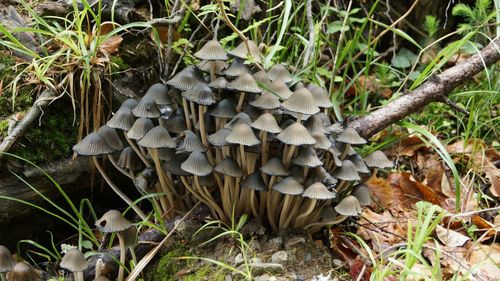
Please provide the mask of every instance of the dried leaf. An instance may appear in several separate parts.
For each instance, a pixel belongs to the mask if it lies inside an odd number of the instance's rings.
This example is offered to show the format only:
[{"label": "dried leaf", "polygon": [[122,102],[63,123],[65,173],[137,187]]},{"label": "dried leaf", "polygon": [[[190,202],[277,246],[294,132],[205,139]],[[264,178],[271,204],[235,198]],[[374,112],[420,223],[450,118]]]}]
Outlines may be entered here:
[{"label": "dried leaf", "polygon": [[484,171],[486,176],[490,182],[491,186],[490,185],[490,190],[491,194],[497,197],[500,197],[500,169],[496,168],[491,162],[487,162],[489,163],[484,167]]},{"label": "dried leaf", "polygon": [[[411,215],[405,215],[405,220],[400,220],[391,215],[387,210],[381,214],[376,213],[367,208],[364,211],[359,222],[360,226],[358,229],[357,234],[365,240],[368,241],[372,241],[373,249],[378,252],[380,252],[388,248],[392,245],[402,242],[406,235],[406,223]],[[405,223],[403,225],[400,221]]]},{"label": "dried leaf", "polygon": [[378,201],[383,208],[389,208],[393,203],[393,192],[392,188],[388,182],[384,179],[377,177],[375,173],[364,183],[370,191]]},{"label": "dried leaf", "polygon": [[409,157],[414,155],[416,151],[426,146],[423,142],[418,136],[414,135],[413,135],[401,140],[399,144],[395,146],[389,151],[388,152],[389,155],[402,156],[409,156]]},{"label": "dried leaf", "polygon": [[497,280],[500,275],[500,266],[499,268],[500,260],[500,243],[495,243],[491,245],[483,245],[479,244],[473,248],[469,257],[469,263],[473,265],[478,272],[478,274],[484,278],[483,280]]},{"label": "dried leaf", "polygon": [[112,36],[103,42],[99,48],[102,54],[106,56],[112,55],[118,53],[120,45],[123,40],[122,36],[114,35],[116,36]]},{"label": "dried leaf", "polygon": [[414,209],[416,202],[423,200],[423,196],[415,185],[410,179],[411,174],[403,172],[401,173],[393,173],[388,176],[387,180],[393,188],[395,205],[399,205],[407,209]]},{"label": "dried leaf", "polygon": [[436,234],[439,239],[444,245],[452,247],[460,247],[464,245],[470,238],[455,231],[450,229],[447,229],[439,225],[437,225],[436,230]]},{"label": "dried leaf", "polygon": [[490,238],[496,234],[495,226],[491,223],[484,219],[478,215],[472,215],[471,219],[471,223],[475,225],[478,229],[479,232],[482,233],[482,240],[486,240]]}]

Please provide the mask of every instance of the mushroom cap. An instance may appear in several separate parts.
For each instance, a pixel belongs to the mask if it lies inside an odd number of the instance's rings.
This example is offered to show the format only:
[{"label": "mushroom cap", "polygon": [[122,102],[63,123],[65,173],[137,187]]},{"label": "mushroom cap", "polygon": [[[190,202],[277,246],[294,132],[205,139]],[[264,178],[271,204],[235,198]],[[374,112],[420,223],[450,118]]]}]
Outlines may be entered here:
[{"label": "mushroom cap", "polygon": [[359,184],[355,186],[354,186],[352,190],[351,195],[352,195],[357,198],[361,206],[367,206],[371,204],[371,198],[370,193],[368,187],[363,184]]},{"label": "mushroom cap", "polygon": [[234,104],[231,100],[227,99],[226,99],[219,101],[214,108],[210,111],[209,115],[218,118],[225,118],[223,119],[233,118],[237,113],[236,108]]},{"label": "mushroom cap", "polygon": [[226,76],[235,77],[239,76],[245,73],[250,73],[251,71],[248,65],[245,64],[243,59],[237,58],[235,58],[229,67],[230,68],[225,69],[223,72]]},{"label": "mushroom cap", "polygon": [[279,134],[276,137],[277,139],[286,144],[298,146],[303,145],[312,145],[316,143],[316,141],[302,124],[298,122],[294,122],[290,125]]},{"label": "mushroom cap", "polygon": [[189,152],[198,151],[203,152],[207,150],[207,149],[203,144],[195,133],[191,131],[187,130],[183,132],[184,136],[184,138],[178,148],[179,151],[184,151]]},{"label": "mushroom cap", "polygon": [[271,81],[268,76],[268,75],[265,71],[261,70],[253,74],[254,78],[256,82],[265,85],[270,85]]},{"label": "mushroom cap", "polygon": [[352,196],[353,195],[348,195],[337,204],[334,208],[336,212],[342,215],[347,216],[356,216],[362,212],[361,207],[356,197]]},{"label": "mushroom cap", "polygon": [[122,232],[122,233],[124,240],[125,248],[132,248],[137,245],[137,239],[138,237],[137,232],[137,228],[136,227],[132,225],[132,226]]},{"label": "mushroom cap", "polygon": [[181,169],[181,164],[188,158],[189,154],[185,153],[181,153],[179,154],[175,154],[173,159],[169,161],[167,161],[162,165],[165,170],[173,175],[180,176],[187,176],[191,175],[191,174]]},{"label": "mushroom cap", "polygon": [[106,123],[109,127],[122,130],[127,131],[132,127],[135,121],[135,119],[132,113],[131,109],[125,108],[120,108]]},{"label": "mushroom cap", "polygon": [[28,264],[24,262],[17,262],[12,269],[12,271],[7,274],[7,280],[12,281],[42,281],[42,274],[33,268],[33,267]]},{"label": "mushroom cap", "polygon": [[258,98],[254,100],[249,102],[249,104],[255,107],[262,109],[274,109],[278,108],[281,104],[278,97],[273,94],[267,92],[263,92]]},{"label": "mushroom cap", "polygon": [[299,113],[310,115],[318,113],[320,110],[315,101],[313,96],[311,92],[305,88],[303,88],[293,92],[293,93],[287,100],[282,103],[282,108],[289,111]]},{"label": "mushroom cap", "polygon": [[215,74],[218,75],[223,75],[223,72],[221,72],[229,66],[225,61],[217,60],[218,61],[203,60],[196,64],[196,65],[198,68],[204,72],[210,72],[211,70],[212,64],[216,63],[215,64]]},{"label": "mushroom cap", "polygon": [[313,96],[317,106],[323,108],[328,108],[332,107],[332,103],[329,96],[327,91],[324,89],[320,87],[310,84],[309,84],[307,88],[309,89]]},{"label": "mushroom cap", "polygon": [[262,55],[257,45],[254,41],[248,39],[247,43],[250,50],[250,52],[248,52],[245,42],[241,42],[236,48],[230,51],[229,52],[230,55],[240,58],[245,59],[249,56],[253,57],[253,58],[257,63],[261,63],[261,59]]},{"label": "mushroom cap", "polygon": [[[158,156],[160,160],[163,160],[168,161],[172,160],[176,152],[174,149],[168,148],[158,148]],[[148,156],[150,156],[148,152],[147,158],[148,157],[149,159],[153,159]]]},{"label": "mushroom cap", "polygon": [[231,129],[237,125],[240,124],[251,124],[252,121],[250,117],[247,113],[243,112],[240,112],[231,119],[224,127],[230,129]]},{"label": "mushroom cap", "polygon": [[214,169],[215,171],[220,174],[236,178],[240,178],[244,175],[242,170],[237,162],[237,161],[230,157],[225,157]]},{"label": "mushroom cap", "polygon": [[115,151],[115,149],[111,148],[104,138],[97,132],[93,132],[88,135],[80,141],[80,142],[73,146],[73,151],[80,155],[87,156],[97,156],[102,155],[109,154]]},{"label": "mushroom cap", "polygon": [[327,133],[328,131],[326,127],[321,119],[318,114],[317,114],[310,116],[304,123],[304,125],[308,130],[311,134],[320,133]]},{"label": "mushroom cap", "polygon": [[336,139],[336,141],[349,144],[364,144],[368,142],[363,138],[361,138],[355,129],[348,127],[343,130],[343,131]]},{"label": "mushroom cap", "polygon": [[287,176],[290,174],[288,170],[284,165],[281,159],[277,157],[274,157],[270,159],[264,165],[260,167],[260,171],[268,175],[273,176]]},{"label": "mushroom cap", "polygon": [[334,134],[336,135],[340,134],[344,131],[344,127],[343,126],[341,123],[337,122],[327,127],[327,129],[330,134]]},{"label": "mushroom cap", "polygon": [[212,60],[212,61],[216,60],[223,61],[228,59],[227,53],[226,52],[221,45],[217,40],[208,40],[195,54],[194,52],[194,56],[200,59],[205,60]]},{"label": "mushroom cap", "polygon": [[336,197],[336,193],[329,191],[325,185],[320,182],[316,182],[311,185],[305,189],[302,195],[303,197],[307,197],[313,199],[319,200],[323,200],[332,199]]},{"label": "mushroom cap", "polygon": [[281,99],[285,100],[289,98],[293,93],[282,79],[277,79],[270,83],[269,88],[273,93],[278,95]]},{"label": "mushroom cap", "polygon": [[106,125],[102,125],[98,130],[97,133],[101,135],[111,148],[118,151],[123,149],[124,146],[115,129],[110,127]]},{"label": "mushroom cap", "polygon": [[149,130],[143,138],[139,140],[138,144],[143,147],[152,148],[176,148],[176,144],[174,140],[173,140],[168,132],[163,126],[157,126],[150,130]]},{"label": "mushroom cap", "polygon": [[226,78],[221,76],[222,77],[218,77],[214,80],[209,83],[208,86],[214,89],[225,89],[227,86],[228,82]]},{"label": "mushroom cap", "polygon": [[252,189],[258,191],[263,191],[267,190],[267,187],[263,180],[260,172],[256,171],[246,177],[241,183],[241,187],[244,188]]},{"label": "mushroom cap", "polygon": [[177,134],[181,133],[187,129],[186,121],[185,121],[184,117],[180,115],[177,115],[165,120],[164,125],[168,132]]},{"label": "mushroom cap", "polygon": [[240,75],[235,79],[235,80],[229,83],[228,82],[227,88],[230,89],[244,92],[253,93],[261,93],[262,91],[253,77],[250,73],[244,73]]},{"label": "mushroom cap", "polygon": [[[258,118],[262,113],[261,109],[258,108],[249,104],[247,104],[244,108],[242,112],[246,113],[250,118],[252,120]],[[251,123],[250,121],[249,125]]]},{"label": "mushroom cap", "polygon": [[361,157],[357,154],[352,154],[354,155],[351,155],[347,158],[355,165],[356,169],[359,173],[363,173],[368,174],[370,173],[370,171],[365,163]]},{"label": "mushroom cap", "polygon": [[301,183],[298,181],[292,176],[288,176],[272,186],[273,189],[283,194],[290,195],[299,195],[303,193],[304,189]]},{"label": "mushroom cap", "polygon": [[129,98],[122,102],[120,109],[129,109],[131,110],[136,107],[139,101],[137,99],[131,98]]},{"label": "mushroom cap", "polygon": [[315,138],[316,142],[313,146],[313,148],[318,149],[326,150],[330,148],[332,145],[325,133],[317,132],[319,133],[314,133],[311,135]]},{"label": "mushroom cap", "polygon": [[88,268],[88,263],[85,259],[84,255],[83,254],[79,249],[75,248],[73,249],[68,250],[62,258],[60,263],[60,267],[67,270],[71,272],[79,272],[83,271]]},{"label": "mushroom cap", "polygon": [[127,133],[127,137],[134,140],[138,140],[144,137],[148,131],[152,129],[154,126],[153,122],[150,119],[146,118],[137,118],[133,125]]},{"label": "mushroom cap", "polygon": [[118,161],[117,160],[117,165],[123,168],[134,171],[138,171],[142,169],[143,168],[143,164],[140,158],[139,157],[132,148],[132,147],[128,146],[123,149],[120,154]]},{"label": "mushroom cap", "polygon": [[286,66],[282,64],[275,64],[269,69],[268,74],[270,80],[273,81],[277,80],[281,80],[286,83],[292,82],[293,80]]},{"label": "mushroom cap", "polygon": [[207,84],[203,83],[199,83],[194,87],[190,89],[185,91],[182,93],[182,97],[190,101],[203,105],[210,105],[216,102],[215,99],[215,95]]},{"label": "mushroom cap", "polygon": [[281,132],[282,130],[277,123],[277,122],[274,116],[270,113],[265,113],[260,116],[260,117],[250,124],[253,128],[263,131],[276,134]]},{"label": "mushroom cap", "polygon": [[15,261],[12,256],[11,253],[5,246],[1,245],[0,246],[0,273],[4,273],[12,270],[13,267],[15,263]]},{"label": "mushroom cap", "polygon": [[214,134],[209,135],[208,138],[209,143],[213,145],[214,146],[223,146],[228,145],[230,144],[226,141],[226,137],[231,133],[231,130],[227,128],[222,128],[214,133]]},{"label": "mushroom cap", "polygon": [[385,154],[382,151],[378,150],[373,152],[364,158],[365,164],[369,167],[374,167],[382,169],[387,168],[392,168],[393,166],[393,162],[389,160]]},{"label": "mushroom cap", "polygon": [[232,128],[231,132],[227,135],[225,139],[228,143],[245,145],[246,146],[251,146],[255,145],[260,144],[260,140],[256,137],[251,128],[248,124],[244,123],[240,123]]},{"label": "mushroom cap", "polygon": [[166,105],[174,103],[172,101],[168,95],[168,87],[165,85],[161,83],[155,83],[146,91],[145,96],[147,96],[153,98],[153,99],[157,105]]},{"label": "mushroom cap", "polygon": [[347,160],[342,161],[342,166],[336,168],[332,175],[336,178],[347,181],[351,181],[360,180],[360,178],[355,166],[351,161],[346,159]]},{"label": "mushroom cap", "polygon": [[320,166],[323,164],[321,160],[318,157],[315,150],[310,146],[306,146],[308,147],[302,147],[299,149],[299,153],[296,157],[292,159],[292,163],[299,166],[311,168]]},{"label": "mushroom cap", "polygon": [[201,83],[205,83],[202,75],[196,68],[192,66],[188,66],[178,73],[171,79],[166,84],[171,86],[182,91],[185,91],[190,89]]},{"label": "mushroom cap", "polygon": [[161,113],[156,103],[153,98],[148,96],[144,96],[139,102],[136,107],[132,110],[133,115],[140,118],[142,117],[147,118],[157,118],[161,116]]},{"label": "mushroom cap", "polygon": [[181,165],[181,169],[192,174],[196,176],[205,176],[210,174],[213,170],[213,168],[207,160],[205,156],[202,152],[197,151],[193,151],[189,156]]},{"label": "mushroom cap", "polygon": [[120,232],[127,229],[133,225],[122,215],[122,213],[116,210],[109,210],[99,219],[95,222],[95,226],[97,227],[100,232],[107,233],[113,233]]}]

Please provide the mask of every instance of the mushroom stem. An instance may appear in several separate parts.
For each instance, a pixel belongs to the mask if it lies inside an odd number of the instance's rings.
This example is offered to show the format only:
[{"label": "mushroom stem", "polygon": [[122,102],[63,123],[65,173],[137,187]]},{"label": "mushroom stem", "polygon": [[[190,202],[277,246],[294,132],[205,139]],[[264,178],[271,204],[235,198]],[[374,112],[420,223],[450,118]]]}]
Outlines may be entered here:
[{"label": "mushroom stem", "polygon": [[188,104],[186,99],[184,98],[182,98],[184,113],[186,125],[188,129],[188,130],[192,130],[192,127],[190,119],[190,114]]},{"label": "mushroom stem", "polygon": [[131,139],[127,137],[127,134],[124,130],[124,136],[127,141],[134,151],[140,158],[147,167],[151,167],[151,165],[150,163],[142,152],[138,147]]},{"label": "mushroom stem", "polygon": [[202,142],[206,147],[209,147],[207,137],[205,125],[204,115],[205,109],[206,106],[202,105],[199,105],[198,110],[199,108],[199,122],[200,134]]},{"label": "mushroom stem", "polygon": [[158,148],[151,148],[153,149],[148,148],[149,153],[151,154],[154,161],[155,166],[161,186],[162,190],[165,194],[169,202],[169,208],[174,206],[174,201],[171,188],[170,188],[168,182],[167,184],[166,176],[162,167],[161,164],[158,153]]},{"label": "mushroom stem", "polygon": [[6,273],[2,272],[1,274],[0,272],[0,278],[2,281],[6,281]]},{"label": "mushroom stem", "polygon": [[289,148],[283,156],[283,163],[286,168],[289,168],[291,160],[295,151],[296,146],[294,145],[290,145]]},{"label": "mushroom stem", "polygon": [[303,174],[304,182],[307,178],[307,177],[309,169],[308,167],[303,167]]},{"label": "mushroom stem", "polygon": [[111,154],[109,154],[107,155],[109,160],[116,169],[124,175],[130,178],[131,179],[133,179],[132,175],[123,168],[119,166],[118,165],[114,158],[113,158]]},{"label": "mushroom stem", "polygon": [[253,216],[260,222],[258,223],[262,223],[262,219],[259,212],[259,209],[257,208],[258,204],[256,197],[255,190],[252,189],[250,192],[250,201],[251,209]]},{"label": "mushroom stem", "polygon": [[300,196],[296,196],[291,203],[292,208],[293,207],[290,213],[290,214],[285,221],[283,228],[286,230],[292,221],[296,216],[299,211],[303,199],[304,198]]},{"label": "mushroom stem", "polygon": [[291,200],[293,200],[292,196],[287,194],[285,196],[283,207],[281,210],[279,221],[279,228],[280,230],[283,229],[284,225],[285,222],[289,213],[288,208],[289,210]]},{"label": "mushroom stem", "polygon": [[267,152],[268,146],[267,138],[268,136],[268,132],[264,131],[261,131],[262,135],[261,139],[262,147],[262,151],[261,164],[262,166],[265,165],[268,159],[268,150]]},{"label": "mushroom stem", "polygon": [[232,180],[230,176],[224,175],[224,182],[223,189],[221,193],[221,199],[224,211],[228,217],[231,217],[232,212],[231,201],[229,196],[230,188],[230,183]]},{"label": "mushroom stem", "polygon": [[198,119],[197,117],[196,110],[194,102],[191,102],[190,100],[189,105],[190,103],[191,116],[193,124],[196,124],[196,120]]},{"label": "mushroom stem", "polygon": [[271,200],[273,196],[276,191],[270,190],[270,194],[267,196],[266,205],[268,211],[267,212],[267,216],[272,229],[273,229],[274,232],[278,232],[278,227],[276,224],[276,222],[274,214],[274,210],[272,207],[272,200]]},{"label": "mushroom stem", "polygon": [[315,199],[311,199],[307,201],[307,204],[303,213],[296,217],[295,222],[295,227],[299,227],[303,225],[304,221],[314,210],[315,205],[317,200]]},{"label": "mushroom stem", "polygon": [[216,61],[210,61],[210,80],[211,82],[215,80],[216,78],[216,73],[215,75],[216,69]]},{"label": "mushroom stem", "polygon": [[205,193],[202,188],[199,181],[199,177],[195,175],[194,176],[194,181],[197,188],[200,192],[201,194],[205,196],[205,200],[208,202],[210,207],[214,209],[214,211],[218,214],[218,218],[223,221],[226,221],[225,218],[224,212],[222,210],[213,199],[209,193]]},{"label": "mushroom stem", "polygon": [[77,272],[73,272],[74,277],[75,281],[84,281],[83,272],[81,271]]},{"label": "mushroom stem", "polygon": [[124,279],[124,273],[126,258],[126,253],[124,237],[122,233],[118,232],[117,235],[117,236],[119,240],[120,254],[120,263],[117,280],[119,281],[123,281]]},{"label": "mushroom stem", "polygon": [[244,175],[248,175],[247,166],[244,147],[242,144],[239,144],[239,149],[241,162],[241,166],[244,173],[247,173]]},{"label": "mushroom stem", "polygon": [[345,148],[340,158],[341,161],[343,161],[347,156],[350,149],[351,145],[347,143],[346,145],[345,143]]},{"label": "mushroom stem", "polygon": [[130,206],[143,221],[148,221],[147,217],[138,206],[136,206],[130,198],[126,195],[113,183],[104,170],[95,156],[92,156],[93,161],[96,167],[100,173],[101,175],[116,194]]},{"label": "mushroom stem", "polygon": [[238,113],[241,112],[245,96],[246,93],[244,92],[240,92],[240,94],[236,110]]},{"label": "mushroom stem", "polygon": [[267,198],[268,191],[262,191],[260,192],[259,205],[259,211],[261,222],[263,222],[265,218],[265,213]]}]

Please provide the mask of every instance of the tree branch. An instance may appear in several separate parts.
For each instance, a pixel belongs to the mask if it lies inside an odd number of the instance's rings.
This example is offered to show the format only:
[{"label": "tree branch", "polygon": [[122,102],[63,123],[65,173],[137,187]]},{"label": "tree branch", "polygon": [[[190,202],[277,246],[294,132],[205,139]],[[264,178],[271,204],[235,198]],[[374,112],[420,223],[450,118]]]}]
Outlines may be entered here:
[{"label": "tree branch", "polygon": [[414,90],[392,101],[385,106],[367,115],[353,121],[349,123],[349,126],[357,130],[360,135],[365,138],[369,138],[390,125],[417,111],[432,102],[441,100],[455,88],[465,81],[469,80],[484,69],[500,60],[500,37],[494,40],[479,53],[431,78]]}]

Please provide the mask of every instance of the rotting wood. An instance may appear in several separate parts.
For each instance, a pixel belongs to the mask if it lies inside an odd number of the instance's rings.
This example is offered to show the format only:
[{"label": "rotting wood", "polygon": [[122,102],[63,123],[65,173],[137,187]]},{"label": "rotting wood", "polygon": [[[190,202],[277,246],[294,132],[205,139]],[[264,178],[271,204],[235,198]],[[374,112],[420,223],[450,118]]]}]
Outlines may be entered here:
[{"label": "rotting wood", "polygon": [[414,90],[390,102],[386,105],[367,115],[359,118],[349,123],[348,126],[353,128],[364,138],[369,138],[392,124],[401,120],[405,117],[416,112],[432,102],[440,101],[456,87],[469,80],[484,69],[500,60],[500,38],[496,38],[480,52],[474,55],[468,59],[444,71],[440,74],[433,76],[424,83]]}]

